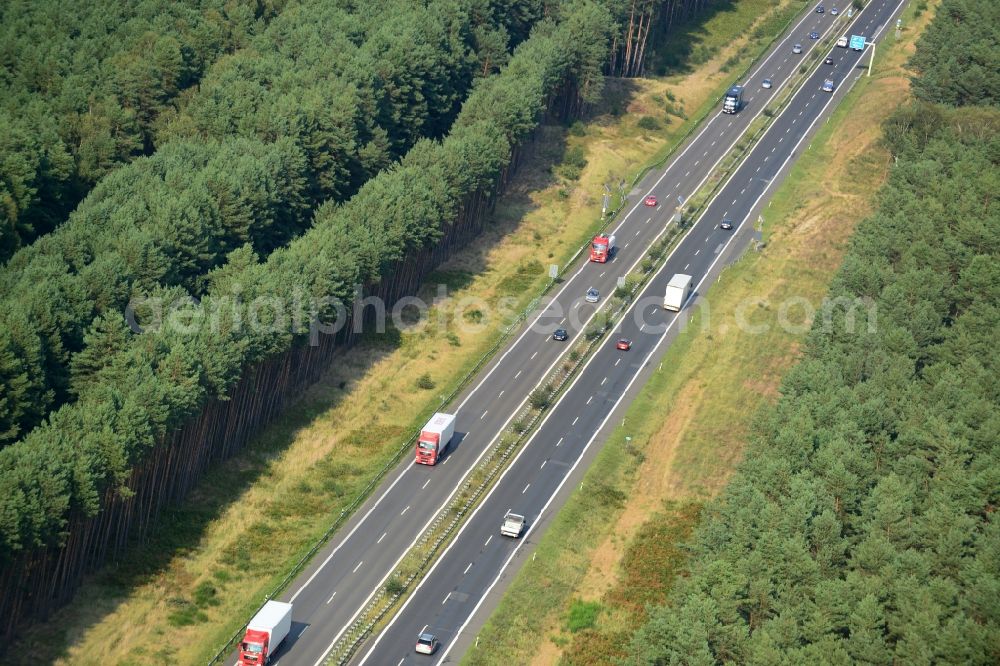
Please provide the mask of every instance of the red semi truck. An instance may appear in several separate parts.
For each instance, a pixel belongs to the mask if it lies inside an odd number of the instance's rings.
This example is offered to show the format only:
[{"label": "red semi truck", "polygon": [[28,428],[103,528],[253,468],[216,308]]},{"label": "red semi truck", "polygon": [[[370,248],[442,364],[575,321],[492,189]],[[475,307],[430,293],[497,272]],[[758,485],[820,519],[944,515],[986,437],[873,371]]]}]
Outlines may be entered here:
[{"label": "red semi truck", "polygon": [[277,651],[281,643],[287,636],[291,627],[292,604],[273,601],[267,602],[248,624],[245,636],[240,644],[238,666],[265,666]]},{"label": "red semi truck", "polygon": [[606,263],[610,258],[616,247],[614,235],[600,234],[593,238],[590,254],[590,261],[595,262]]},{"label": "red semi truck", "polygon": [[450,414],[435,413],[421,431],[416,448],[415,462],[421,464],[434,465],[447,448],[453,437],[455,426],[455,416]]}]

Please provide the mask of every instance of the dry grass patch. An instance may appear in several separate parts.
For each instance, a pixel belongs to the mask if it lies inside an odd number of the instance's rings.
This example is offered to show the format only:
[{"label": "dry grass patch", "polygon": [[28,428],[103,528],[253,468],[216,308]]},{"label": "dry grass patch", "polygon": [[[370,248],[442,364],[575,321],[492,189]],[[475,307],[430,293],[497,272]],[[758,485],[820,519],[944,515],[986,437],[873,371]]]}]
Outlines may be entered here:
[{"label": "dry grass patch", "polygon": [[[739,459],[754,414],[760,406],[775,400],[782,375],[797,360],[808,319],[788,310],[788,320],[803,325],[797,333],[778,326],[781,304],[799,296],[817,305],[826,292],[829,279],[840,264],[854,225],[871,211],[874,196],[890,169],[887,153],[879,147],[880,123],[908,94],[908,79],[902,67],[912,51],[912,42],[931,16],[924,14],[918,22],[909,17],[903,42],[882,50],[883,63],[819,133],[765,213],[766,249],[747,256],[724,273],[720,285],[709,293],[708,309],[702,309],[664,358],[665,375],[656,374],[631,407],[626,421],[631,429],[652,428],[648,436],[633,438],[643,455],[642,463],[615,478],[630,495],[625,505],[608,520],[587,554],[586,571],[573,579],[581,557],[579,546],[566,553],[560,547],[561,513],[538,547],[538,561],[524,569],[481,634],[486,641],[502,641],[501,621],[529,609],[544,617],[541,639],[516,654],[529,654],[532,665],[609,663],[642,620],[642,612],[625,604],[644,572],[634,569],[639,554],[668,561],[662,573],[668,577],[683,572],[683,559],[670,550],[676,543],[658,541],[665,549],[650,549],[649,530],[694,528],[698,503],[714,496],[723,487]],[[601,603],[595,626],[575,634],[568,632],[563,620],[571,599]],[[551,593],[555,581],[539,577],[539,571],[554,571],[571,566],[560,594]],[[735,321],[738,307],[750,323],[769,325],[766,333],[751,336]],[[475,650],[464,661],[471,664],[495,663]],[[549,605],[527,603],[541,587],[545,589]],[[615,447],[605,447],[591,472]],[[621,428],[611,439],[620,438],[627,432]],[[576,497],[565,508],[573,512]]]}]

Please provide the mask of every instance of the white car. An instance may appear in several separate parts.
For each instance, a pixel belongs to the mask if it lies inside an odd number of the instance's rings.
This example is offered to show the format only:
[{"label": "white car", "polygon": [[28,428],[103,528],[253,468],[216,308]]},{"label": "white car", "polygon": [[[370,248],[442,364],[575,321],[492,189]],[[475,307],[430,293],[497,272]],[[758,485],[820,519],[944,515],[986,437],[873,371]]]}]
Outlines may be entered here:
[{"label": "white car", "polygon": [[802,52],[802,48],[801,44],[795,43],[792,50],[794,54],[801,54]]},{"label": "white car", "polygon": [[520,537],[526,522],[525,516],[508,512],[504,517],[504,520],[501,526],[501,535],[510,537],[515,539]]},{"label": "white car", "polygon": [[439,646],[439,642],[434,635],[427,633],[421,633],[418,637],[415,647],[415,652],[427,655],[431,655],[435,653]]},{"label": "white car", "polygon": [[835,7],[830,10],[831,15],[836,16],[839,14],[839,10]]},{"label": "white car", "polygon": [[762,88],[767,89],[773,88],[772,87],[772,80],[768,78],[764,78],[762,82]]},{"label": "white car", "polygon": [[848,45],[848,38],[845,36],[839,37],[836,43],[836,46],[842,48],[846,48]]}]

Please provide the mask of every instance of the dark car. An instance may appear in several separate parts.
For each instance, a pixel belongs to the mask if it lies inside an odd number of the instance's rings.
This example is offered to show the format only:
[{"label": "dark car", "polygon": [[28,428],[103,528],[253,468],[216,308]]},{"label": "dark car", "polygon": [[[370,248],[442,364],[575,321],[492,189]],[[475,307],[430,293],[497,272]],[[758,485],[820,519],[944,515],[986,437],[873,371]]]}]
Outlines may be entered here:
[{"label": "dark car", "polygon": [[819,33],[815,31],[813,31],[809,33],[809,38],[815,40],[819,39]]},{"label": "dark car", "polygon": [[552,338],[557,341],[564,341],[568,339],[568,333],[565,329],[559,328],[554,331]]},{"label": "dark car", "polygon": [[824,62],[827,65],[833,65],[834,61],[832,57],[829,56],[825,57]]},{"label": "dark car", "polygon": [[822,91],[830,93],[834,92],[835,88],[835,84],[833,80],[826,79],[822,86]]},{"label": "dark car", "polygon": [[818,5],[816,8],[816,13],[824,13],[825,9],[823,5]]},{"label": "dark car", "polygon": [[732,230],[734,225],[732,219],[723,219],[719,226],[724,230]]}]

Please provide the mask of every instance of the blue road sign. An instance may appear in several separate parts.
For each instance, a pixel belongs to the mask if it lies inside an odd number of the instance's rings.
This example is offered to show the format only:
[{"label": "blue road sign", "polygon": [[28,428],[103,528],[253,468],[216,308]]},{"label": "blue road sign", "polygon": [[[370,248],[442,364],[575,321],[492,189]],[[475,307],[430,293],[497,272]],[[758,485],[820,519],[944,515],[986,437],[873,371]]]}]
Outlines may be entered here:
[{"label": "blue road sign", "polygon": [[851,35],[849,45],[852,50],[863,51],[865,46],[865,40],[864,36],[858,35]]}]

